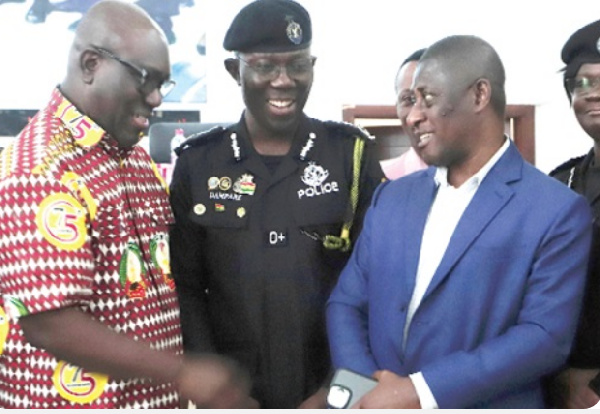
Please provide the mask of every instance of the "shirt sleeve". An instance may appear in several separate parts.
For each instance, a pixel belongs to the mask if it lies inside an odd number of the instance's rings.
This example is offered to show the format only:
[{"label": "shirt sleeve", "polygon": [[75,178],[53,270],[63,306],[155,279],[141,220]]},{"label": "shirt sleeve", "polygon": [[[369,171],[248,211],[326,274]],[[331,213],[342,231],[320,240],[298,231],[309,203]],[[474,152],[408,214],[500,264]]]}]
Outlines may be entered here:
[{"label": "shirt sleeve", "polygon": [[92,257],[89,230],[89,213],[83,202],[62,183],[50,176],[32,174],[23,176],[15,175],[4,180],[0,189],[0,202],[3,212],[0,216],[0,260],[3,265],[0,269],[0,288],[9,317],[16,318],[29,314],[71,306],[88,302],[94,278],[94,262]]},{"label": "shirt sleeve", "polygon": [[425,380],[421,372],[409,375],[409,377],[413,383],[420,401],[421,407],[423,409],[435,409],[439,408],[436,400]]}]

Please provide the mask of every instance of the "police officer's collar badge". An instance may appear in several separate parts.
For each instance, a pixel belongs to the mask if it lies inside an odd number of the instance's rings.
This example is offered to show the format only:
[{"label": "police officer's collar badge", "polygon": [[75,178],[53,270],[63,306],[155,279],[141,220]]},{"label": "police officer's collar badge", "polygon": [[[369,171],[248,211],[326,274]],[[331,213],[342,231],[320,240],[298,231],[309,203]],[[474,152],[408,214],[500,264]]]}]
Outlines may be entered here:
[{"label": "police officer's collar badge", "polygon": [[295,22],[291,16],[288,16],[286,19],[288,23],[286,30],[286,34],[289,39],[293,44],[297,45],[301,44],[303,38],[303,34],[302,29],[299,23]]}]

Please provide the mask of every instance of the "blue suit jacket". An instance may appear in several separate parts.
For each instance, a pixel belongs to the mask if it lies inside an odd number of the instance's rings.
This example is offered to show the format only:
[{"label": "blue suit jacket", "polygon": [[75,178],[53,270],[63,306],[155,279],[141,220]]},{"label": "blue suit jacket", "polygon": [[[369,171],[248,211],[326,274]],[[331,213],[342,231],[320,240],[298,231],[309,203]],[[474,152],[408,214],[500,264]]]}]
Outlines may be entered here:
[{"label": "blue suit jacket", "polygon": [[436,190],[433,168],[382,185],[375,194],[356,247],[328,303],[328,331],[334,365],[371,375],[378,369],[387,369],[404,376],[421,371],[441,408],[483,407],[490,408],[543,408],[540,377],[560,366],[568,356],[579,313],[591,237],[591,217],[587,201],[557,181],[546,176],[523,160],[512,144],[484,179],[458,224],[442,260],[412,321],[404,350],[402,344],[406,313],[414,288],[423,230]]}]

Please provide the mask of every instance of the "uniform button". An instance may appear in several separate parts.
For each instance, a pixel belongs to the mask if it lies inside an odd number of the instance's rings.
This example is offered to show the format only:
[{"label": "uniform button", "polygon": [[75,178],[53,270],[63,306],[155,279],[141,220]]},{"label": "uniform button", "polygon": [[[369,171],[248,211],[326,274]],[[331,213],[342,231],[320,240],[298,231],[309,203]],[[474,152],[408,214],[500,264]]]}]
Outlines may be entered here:
[{"label": "uniform button", "polygon": [[206,211],[206,206],[202,204],[196,204],[193,209],[195,214],[198,215],[203,215]]}]

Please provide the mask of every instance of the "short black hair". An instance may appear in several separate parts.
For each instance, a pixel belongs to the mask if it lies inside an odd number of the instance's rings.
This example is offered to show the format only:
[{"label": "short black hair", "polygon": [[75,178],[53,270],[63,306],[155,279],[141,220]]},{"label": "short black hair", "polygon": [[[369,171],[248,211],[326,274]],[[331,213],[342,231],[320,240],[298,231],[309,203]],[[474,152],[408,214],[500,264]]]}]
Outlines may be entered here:
[{"label": "short black hair", "polygon": [[404,60],[400,66],[400,68],[401,68],[407,64],[407,63],[420,60],[420,59],[426,50],[427,49],[423,48],[415,51]]},{"label": "short black hair", "polygon": [[504,66],[496,50],[486,41],[476,36],[468,35],[453,35],[440,40],[428,47],[421,58],[422,62],[429,59],[443,59],[445,67],[451,75],[454,81],[466,86],[476,81],[480,78],[488,80],[492,86],[491,104],[498,115],[504,117],[506,106],[505,82],[506,78]]},{"label": "short black hair", "polygon": [[397,94],[399,92],[397,89],[398,78],[403,67],[407,64],[411,62],[415,62],[420,60],[421,57],[427,49],[423,48],[418,50],[417,50],[412,53],[405,59],[404,60],[399,67],[396,73],[395,80],[395,86]]}]

